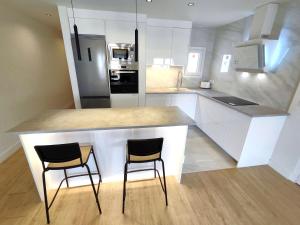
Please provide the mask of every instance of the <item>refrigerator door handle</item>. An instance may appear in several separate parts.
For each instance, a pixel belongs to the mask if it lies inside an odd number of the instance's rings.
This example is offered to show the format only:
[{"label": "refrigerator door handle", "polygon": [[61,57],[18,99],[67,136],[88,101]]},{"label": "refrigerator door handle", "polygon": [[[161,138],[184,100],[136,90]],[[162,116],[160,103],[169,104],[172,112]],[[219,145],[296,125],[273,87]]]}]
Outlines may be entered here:
[{"label": "refrigerator door handle", "polygon": [[112,73],[117,74],[134,74],[137,72],[135,71],[115,71]]},{"label": "refrigerator door handle", "polygon": [[86,49],[88,50],[88,55],[89,61],[92,61],[91,53],[91,49],[90,48]]}]

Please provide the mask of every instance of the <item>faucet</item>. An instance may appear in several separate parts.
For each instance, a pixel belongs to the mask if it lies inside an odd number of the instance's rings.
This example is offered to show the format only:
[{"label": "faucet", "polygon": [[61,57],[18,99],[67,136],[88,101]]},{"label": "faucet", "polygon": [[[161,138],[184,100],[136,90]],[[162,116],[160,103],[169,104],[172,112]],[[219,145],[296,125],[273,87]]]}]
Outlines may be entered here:
[{"label": "faucet", "polygon": [[176,86],[178,91],[180,88],[181,88],[183,80],[183,75],[182,71],[180,71],[178,72],[177,81],[177,85]]}]

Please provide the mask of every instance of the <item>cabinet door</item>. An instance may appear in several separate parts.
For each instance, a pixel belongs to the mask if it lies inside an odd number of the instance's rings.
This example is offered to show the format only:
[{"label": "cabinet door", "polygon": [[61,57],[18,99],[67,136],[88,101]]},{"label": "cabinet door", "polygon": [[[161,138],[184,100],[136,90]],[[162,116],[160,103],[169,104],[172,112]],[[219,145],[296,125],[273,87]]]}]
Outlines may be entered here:
[{"label": "cabinet door", "polygon": [[138,94],[111,94],[111,106],[112,108],[129,107],[137,107],[138,105],[139,100],[138,99]]},{"label": "cabinet door", "polygon": [[148,65],[152,65],[154,59],[161,59],[164,63],[166,59],[170,59],[171,55],[172,35],[172,28],[160,27],[156,27],[148,26],[147,29],[147,43],[146,47],[147,51],[147,58],[146,62]]},{"label": "cabinet door", "polygon": [[170,106],[171,104],[171,95],[169,94],[147,94],[146,97],[146,106]]},{"label": "cabinet door", "polygon": [[172,94],[172,106],[176,106],[178,107],[190,117],[193,119],[195,119],[196,106],[197,102],[197,95],[195,94]]},{"label": "cabinet door", "polygon": [[106,38],[108,43],[134,43],[134,41],[135,23],[131,22],[121,21],[106,21]]},{"label": "cabinet door", "polygon": [[191,29],[185,29],[177,28],[173,28],[173,37],[171,53],[174,65],[181,65],[185,67],[187,66],[188,52],[190,41]]},{"label": "cabinet door", "polygon": [[[105,35],[105,28],[104,21],[99,19],[90,19],[76,18],[76,26],[77,24],[79,34],[99,35]],[[70,30],[73,35],[74,32],[73,26],[74,24],[74,20],[70,18],[69,20],[70,22]]]},{"label": "cabinet door", "polygon": [[245,115],[214,101],[198,95],[198,103],[196,115],[196,122],[200,129],[202,130],[211,138],[231,156],[238,161],[240,157],[245,141],[251,121],[251,117]]}]

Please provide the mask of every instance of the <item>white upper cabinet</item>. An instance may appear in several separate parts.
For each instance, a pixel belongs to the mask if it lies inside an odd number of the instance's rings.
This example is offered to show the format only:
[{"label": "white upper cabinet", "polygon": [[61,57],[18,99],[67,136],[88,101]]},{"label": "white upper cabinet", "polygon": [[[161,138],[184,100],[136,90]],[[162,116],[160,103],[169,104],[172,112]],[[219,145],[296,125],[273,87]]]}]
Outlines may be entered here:
[{"label": "white upper cabinet", "polygon": [[161,26],[151,26],[147,25],[147,47],[146,45],[147,52],[147,64],[150,65],[154,64],[175,65],[181,65],[186,67],[187,63],[188,51],[190,40],[191,28],[180,28]]},{"label": "white upper cabinet", "polygon": [[147,51],[147,58],[146,62],[148,65],[155,64],[164,64],[166,60],[170,59],[171,55],[172,39],[172,28],[147,26],[147,43],[146,47]]},{"label": "white upper cabinet", "polygon": [[[79,35],[80,34],[99,35],[105,35],[105,24],[104,20],[96,19],[76,18],[76,20],[75,21],[78,28]],[[70,30],[73,35],[74,32],[73,26],[74,24],[74,20],[73,18],[69,18],[70,24]]]},{"label": "white upper cabinet", "polygon": [[108,43],[134,43],[135,24],[134,22],[120,21],[106,21],[106,38]]},{"label": "white upper cabinet", "polygon": [[172,45],[171,54],[173,61],[172,61],[174,65],[181,65],[185,67],[186,67],[187,63],[188,56],[188,52],[190,41],[191,29],[185,29],[177,28],[173,28],[173,38]]}]

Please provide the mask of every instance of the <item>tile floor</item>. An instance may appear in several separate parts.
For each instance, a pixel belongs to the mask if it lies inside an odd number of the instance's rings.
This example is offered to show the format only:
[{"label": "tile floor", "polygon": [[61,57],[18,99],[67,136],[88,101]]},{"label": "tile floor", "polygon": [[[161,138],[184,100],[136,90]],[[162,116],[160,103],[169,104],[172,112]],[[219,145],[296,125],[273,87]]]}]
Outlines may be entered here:
[{"label": "tile floor", "polygon": [[183,173],[188,173],[204,171],[216,170],[230,168],[236,168],[236,161],[231,158],[226,152],[215,143],[203,132],[196,126],[189,127],[186,149],[186,155],[184,164],[183,169]]}]

